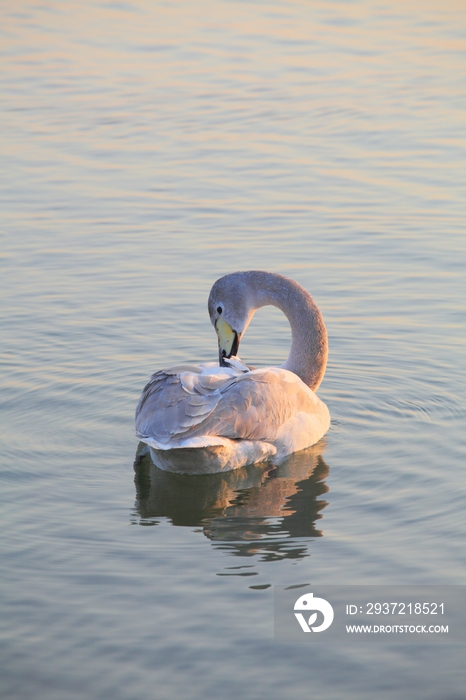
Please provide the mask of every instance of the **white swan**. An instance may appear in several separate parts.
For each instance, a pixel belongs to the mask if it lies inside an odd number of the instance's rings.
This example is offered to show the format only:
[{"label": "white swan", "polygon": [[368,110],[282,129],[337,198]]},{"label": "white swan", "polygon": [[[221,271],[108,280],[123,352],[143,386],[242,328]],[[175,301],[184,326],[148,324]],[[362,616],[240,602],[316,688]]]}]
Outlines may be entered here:
[{"label": "white swan", "polygon": [[[214,363],[181,365],[156,372],[144,389],[136,409],[136,432],[141,441],[150,446],[152,459],[159,468],[175,472],[196,474],[226,471],[273,457],[274,461],[314,444],[326,433],[330,425],[330,415],[327,407],[314,393],[322,381],[327,361],[327,334],[321,313],[309,293],[298,283],[281,275],[262,271],[246,271],[229,274],[216,281],[211,290],[208,302],[209,315],[218,335],[220,367]],[[240,341],[256,309],[266,305],[276,306],[284,312],[290,323],[292,335],[291,351],[283,366],[251,370],[236,357]]]}]

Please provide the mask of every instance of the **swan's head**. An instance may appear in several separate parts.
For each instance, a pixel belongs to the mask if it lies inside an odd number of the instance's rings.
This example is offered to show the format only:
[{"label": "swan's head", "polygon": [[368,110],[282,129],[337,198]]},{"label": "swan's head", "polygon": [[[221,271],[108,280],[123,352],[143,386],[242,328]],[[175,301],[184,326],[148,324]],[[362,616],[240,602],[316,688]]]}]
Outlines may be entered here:
[{"label": "swan's head", "polygon": [[256,307],[247,280],[246,273],[237,272],[225,276],[216,281],[211,290],[208,302],[208,308],[211,321],[217,333],[219,346],[219,362],[221,366],[227,365],[226,360],[231,357],[237,355],[241,338],[250,322]]}]

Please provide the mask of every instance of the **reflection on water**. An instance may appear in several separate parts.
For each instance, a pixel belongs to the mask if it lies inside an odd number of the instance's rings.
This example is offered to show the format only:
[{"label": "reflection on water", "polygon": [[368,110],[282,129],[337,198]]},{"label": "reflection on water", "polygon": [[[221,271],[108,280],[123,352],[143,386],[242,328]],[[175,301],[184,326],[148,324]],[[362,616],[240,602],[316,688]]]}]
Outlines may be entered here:
[{"label": "reflection on water", "polygon": [[251,466],[224,473],[193,476],[162,471],[151,462],[149,455],[135,462],[136,512],[132,524],[157,525],[161,518],[168,518],[175,526],[199,527],[207,538],[217,547],[237,556],[257,557],[262,561],[273,561],[287,558],[298,559],[308,556],[306,538],[322,537],[323,532],[316,527],[316,521],[322,518],[321,512],[328,503],[320,497],[329,491],[325,481],[330,469],[322,458],[324,441],[319,444],[291,456],[279,466],[269,464]]}]

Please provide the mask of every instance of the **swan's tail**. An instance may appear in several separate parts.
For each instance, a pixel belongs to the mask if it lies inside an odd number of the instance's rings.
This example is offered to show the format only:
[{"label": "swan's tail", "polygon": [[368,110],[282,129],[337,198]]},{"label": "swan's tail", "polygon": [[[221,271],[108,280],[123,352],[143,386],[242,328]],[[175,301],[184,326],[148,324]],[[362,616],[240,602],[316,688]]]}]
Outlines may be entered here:
[{"label": "swan's tail", "polygon": [[[213,436],[204,436],[200,438],[194,438],[185,441],[183,445],[178,445],[174,448],[164,445],[157,445],[152,438],[140,438],[150,446],[151,459],[157,467],[163,470],[177,473],[194,474],[200,474],[215,473],[233,470],[247,465],[265,461],[276,453],[276,447],[269,443],[260,441],[234,440]],[[197,442],[203,444],[193,444]]]}]

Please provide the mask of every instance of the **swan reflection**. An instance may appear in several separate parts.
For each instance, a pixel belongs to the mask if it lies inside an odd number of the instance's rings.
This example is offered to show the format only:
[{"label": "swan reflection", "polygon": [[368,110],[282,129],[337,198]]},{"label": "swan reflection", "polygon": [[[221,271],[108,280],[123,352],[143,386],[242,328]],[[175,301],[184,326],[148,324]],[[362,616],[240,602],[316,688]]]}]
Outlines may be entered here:
[{"label": "swan reflection", "polygon": [[328,502],[320,497],[329,491],[325,481],[330,469],[321,457],[324,446],[322,442],[290,456],[279,465],[254,465],[227,472],[194,476],[171,473],[158,469],[147,455],[135,461],[136,510],[132,523],[143,525],[157,525],[161,518],[167,518],[176,526],[198,527],[214,546],[237,556],[256,557],[265,562],[287,558],[298,559],[308,556],[308,539],[322,536],[322,531],[315,526]]}]

